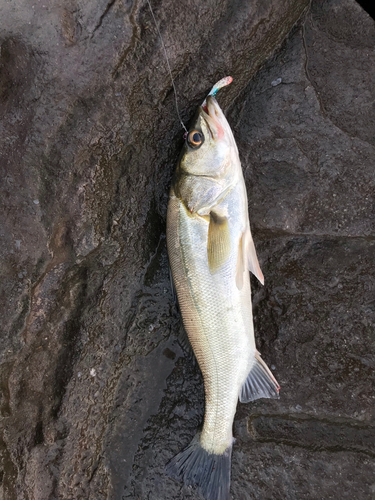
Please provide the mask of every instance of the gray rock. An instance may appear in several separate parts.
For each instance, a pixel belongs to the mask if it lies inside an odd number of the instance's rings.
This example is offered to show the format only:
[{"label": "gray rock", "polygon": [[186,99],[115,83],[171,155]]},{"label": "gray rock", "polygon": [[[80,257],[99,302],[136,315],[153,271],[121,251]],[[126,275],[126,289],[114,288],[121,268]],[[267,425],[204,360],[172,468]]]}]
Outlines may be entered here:
[{"label": "gray rock", "polygon": [[[183,140],[160,42],[146,3],[65,0],[56,5],[40,2],[26,6],[17,1],[0,3],[0,19],[6,19],[0,32],[1,196],[1,272],[0,405],[2,437],[0,443],[0,498],[8,500],[97,499],[168,499],[197,498],[196,492],[165,476],[166,462],[192,439],[203,419],[203,387],[199,369],[177,340],[181,321],[170,290],[165,240],[165,221],[168,187]],[[231,490],[233,499],[372,498],[374,491],[373,351],[374,303],[374,108],[374,23],[353,0],[314,2],[304,24],[296,26],[278,53],[269,59],[304,13],[308,0],[237,2],[214,1],[185,5],[167,0],[154,5],[177,85],[182,116],[186,124],[214,82],[231,73],[235,82],[219,96],[233,127],[246,175],[253,231],[266,282],[265,288],[252,281],[257,345],[282,386],[281,399],[237,407]]]}]

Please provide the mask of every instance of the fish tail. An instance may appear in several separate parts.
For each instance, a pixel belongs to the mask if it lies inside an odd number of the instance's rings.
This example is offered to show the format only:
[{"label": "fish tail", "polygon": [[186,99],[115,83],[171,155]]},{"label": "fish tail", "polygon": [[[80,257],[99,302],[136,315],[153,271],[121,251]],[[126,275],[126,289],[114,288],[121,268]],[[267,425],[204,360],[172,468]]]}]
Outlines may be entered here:
[{"label": "fish tail", "polygon": [[215,454],[207,452],[201,445],[198,434],[184,450],[178,454],[167,464],[166,469],[167,473],[174,479],[181,480],[187,485],[196,485],[206,500],[229,500],[230,478],[232,444],[221,454]]}]

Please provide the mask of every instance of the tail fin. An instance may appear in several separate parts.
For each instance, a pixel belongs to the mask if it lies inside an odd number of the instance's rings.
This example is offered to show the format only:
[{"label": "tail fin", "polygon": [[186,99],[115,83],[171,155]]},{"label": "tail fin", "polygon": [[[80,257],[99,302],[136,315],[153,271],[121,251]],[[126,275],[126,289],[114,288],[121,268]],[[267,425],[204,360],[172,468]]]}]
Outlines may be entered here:
[{"label": "tail fin", "polygon": [[229,500],[230,476],[232,445],[226,449],[222,455],[211,454],[201,447],[198,434],[185,450],[176,455],[166,466],[167,473],[172,477],[176,479],[181,480],[188,485],[197,485],[206,500]]},{"label": "tail fin", "polygon": [[239,400],[244,403],[261,398],[278,398],[280,386],[264,361],[261,359],[260,355],[256,350],[255,361],[249,373],[247,378],[240,391]]}]

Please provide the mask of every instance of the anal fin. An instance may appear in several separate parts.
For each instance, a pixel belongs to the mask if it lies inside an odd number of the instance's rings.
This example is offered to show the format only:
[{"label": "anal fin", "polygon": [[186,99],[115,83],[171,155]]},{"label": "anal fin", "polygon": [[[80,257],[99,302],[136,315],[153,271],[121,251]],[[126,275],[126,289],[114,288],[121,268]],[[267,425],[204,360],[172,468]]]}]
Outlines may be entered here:
[{"label": "anal fin", "polygon": [[280,386],[266,364],[261,358],[259,353],[256,351],[253,365],[241,389],[239,396],[240,402],[244,403],[263,398],[278,398]]}]

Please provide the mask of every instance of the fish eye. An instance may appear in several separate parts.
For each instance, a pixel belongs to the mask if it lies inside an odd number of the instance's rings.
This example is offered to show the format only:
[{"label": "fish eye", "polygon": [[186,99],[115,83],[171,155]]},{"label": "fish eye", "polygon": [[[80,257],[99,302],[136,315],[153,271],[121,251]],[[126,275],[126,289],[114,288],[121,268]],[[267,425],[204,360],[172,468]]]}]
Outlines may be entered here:
[{"label": "fish eye", "polygon": [[191,130],[188,135],[187,140],[189,146],[196,149],[201,146],[204,141],[204,137],[202,133],[196,130]]}]

